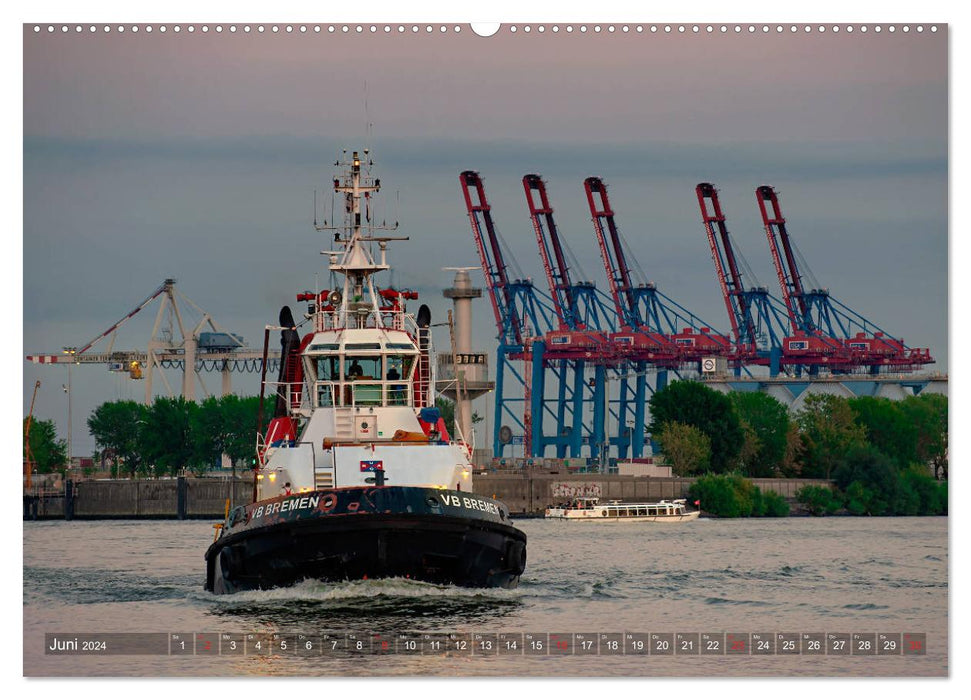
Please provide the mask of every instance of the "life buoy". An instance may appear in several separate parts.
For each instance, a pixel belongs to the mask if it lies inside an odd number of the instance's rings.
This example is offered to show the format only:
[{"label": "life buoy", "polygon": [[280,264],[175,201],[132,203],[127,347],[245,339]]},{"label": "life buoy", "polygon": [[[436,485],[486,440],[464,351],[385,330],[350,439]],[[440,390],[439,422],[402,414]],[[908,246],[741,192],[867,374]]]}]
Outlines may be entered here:
[{"label": "life buoy", "polygon": [[332,493],[328,493],[322,497],[318,509],[323,512],[329,512],[334,509],[337,503],[337,499],[336,495]]}]

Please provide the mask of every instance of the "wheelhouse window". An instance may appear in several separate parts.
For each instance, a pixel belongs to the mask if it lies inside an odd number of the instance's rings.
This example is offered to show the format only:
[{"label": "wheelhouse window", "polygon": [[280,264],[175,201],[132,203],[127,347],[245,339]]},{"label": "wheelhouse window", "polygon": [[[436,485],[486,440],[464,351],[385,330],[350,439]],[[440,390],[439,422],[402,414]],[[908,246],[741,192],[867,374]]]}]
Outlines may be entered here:
[{"label": "wheelhouse window", "polygon": [[339,381],[340,377],[340,366],[338,357],[324,357],[316,359],[316,367],[317,379],[320,381]]},{"label": "wheelhouse window", "polygon": [[[314,383],[313,399],[317,407],[343,406],[409,406],[412,394],[411,379],[417,359],[414,345],[410,343],[370,343],[347,343],[341,346],[327,344],[326,349],[343,351],[311,358],[307,366],[307,381]],[[313,349],[324,350],[324,344],[317,344]],[[401,354],[384,354],[390,350],[394,350]]]},{"label": "wheelhouse window", "polygon": [[388,383],[387,388],[388,405],[408,405],[408,381],[411,375],[412,368],[415,358],[411,356],[390,355],[385,358],[386,370],[384,376]]},{"label": "wheelhouse window", "polygon": [[345,357],[344,368],[344,377],[346,381],[376,380],[382,378],[381,369],[381,356],[364,356],[350,355]]}]

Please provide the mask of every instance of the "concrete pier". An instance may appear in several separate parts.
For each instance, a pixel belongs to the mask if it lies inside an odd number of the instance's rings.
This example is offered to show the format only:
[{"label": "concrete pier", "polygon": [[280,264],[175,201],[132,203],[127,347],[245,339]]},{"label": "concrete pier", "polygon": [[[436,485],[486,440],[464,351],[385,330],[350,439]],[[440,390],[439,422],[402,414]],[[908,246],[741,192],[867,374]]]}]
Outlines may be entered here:
[{"label": "concrete pier", "polygon": [[[617,500],[631,502],[654,502],[664,499],[686,498],[695,477],[640,477],[612,474],[567,474],[522,471],[501,473],[477,474],[473,477],[474,493],[495,498],[505,503],[513,514],[536,515],[543,513],[547,506],[581,496],[599,497],[603,500]],[[773,491],[792,501],[797,491],[805,485],[829,486],[832,482],[810,479],[749,479],[763,491]]]},{"label": "concrete pier", "polygon": [[177,479],[152,480],[105,480],[73,482],[67,480],[63,491],[50,490],[23,495],[23,520],[76,519],[223,519],[228,498],[232,507],[250,502],[252,497],[252,480],[207,479],[181,477]]},{"label": "concrete pier", "polygon": [[[223,519],[227,499],[231,499],[231,507],[249,503],[252,497],[252,481],[182,477],[176,479],[152,480],[110,480],[66,482],[64,491],[53,491],[24,495],[23,520],[156,519]],[[550,505],[580,496],[595,496],[605,500],[652,502],[660,500],[686,497],[694,478],[686,477],[657,478],[612,474],[569,474],[535,470],[522,470],[473,475],[474,493],[498,499],[506,504],[513,515],[539,515]],[[792,501],[798,489],[808,484],[829,485],[828,481],[805,479],[750,479],[762,491],[773,491]]]}]

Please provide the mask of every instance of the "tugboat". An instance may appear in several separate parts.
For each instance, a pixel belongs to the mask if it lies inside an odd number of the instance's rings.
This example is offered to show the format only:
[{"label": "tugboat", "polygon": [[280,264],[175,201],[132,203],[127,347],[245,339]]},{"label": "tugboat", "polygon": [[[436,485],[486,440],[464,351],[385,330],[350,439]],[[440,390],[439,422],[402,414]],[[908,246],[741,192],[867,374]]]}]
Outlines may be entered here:
[{"label": "tugboat", "polygon": [[[334,191],[344,197],[344,224],[334,228],[334,250],[322,252],[328,256],[333,289],[297,295],[297,300],[309,302],[306,334],[301,337],[288,305],[280,312],[281,356],[273,419],[257,445],[253,502],[230,511],[206,554],[206,590],[219,594],[292,585],[303,580],[338,581],[396,577],[468,587],[516,587],[526,564],[526,535],[512,524],[506,504],[472,493],[471,450],[463,435],[451,436],[433,400],[430,358],[430,311],[424,304],[415,316],[406,312],[405,300],[418,298],[415,292],[378,288],[373,276],[388,271],[387,243],[408,238],[376,237],[369,206],[381,183],[371,176],[367,149],[337,163],[343,170],[334,180]],[[265,359],[262,386],[268,386]]]}]

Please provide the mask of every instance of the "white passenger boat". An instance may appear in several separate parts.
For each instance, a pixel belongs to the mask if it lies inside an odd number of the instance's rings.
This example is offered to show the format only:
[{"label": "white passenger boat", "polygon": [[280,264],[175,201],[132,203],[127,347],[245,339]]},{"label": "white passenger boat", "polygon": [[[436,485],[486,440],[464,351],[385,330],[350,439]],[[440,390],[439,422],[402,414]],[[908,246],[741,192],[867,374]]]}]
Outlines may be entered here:
[{"label": "white passenger boat", "polygon": [[597,497],[574,498],[568,503],[546,508],[545,517],[549,519],[580,520],[599,522],[618,521],[637,521],[669,523],[690,521],[699,518],[700,510],[689,511],[685,499],[663,500],[656,503],[624,503],[617,501],[610,501],[602,505]]}]

